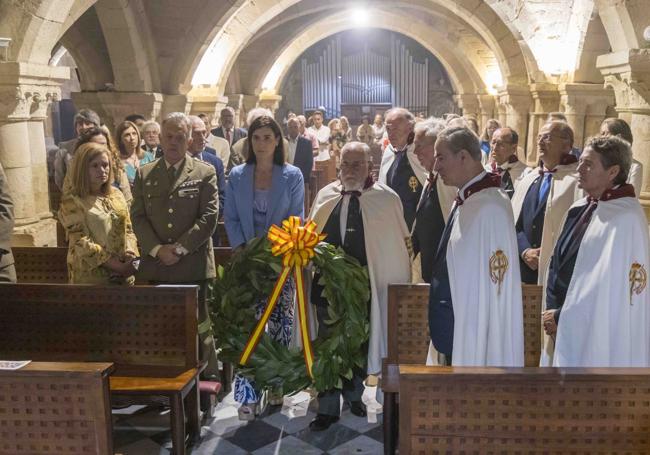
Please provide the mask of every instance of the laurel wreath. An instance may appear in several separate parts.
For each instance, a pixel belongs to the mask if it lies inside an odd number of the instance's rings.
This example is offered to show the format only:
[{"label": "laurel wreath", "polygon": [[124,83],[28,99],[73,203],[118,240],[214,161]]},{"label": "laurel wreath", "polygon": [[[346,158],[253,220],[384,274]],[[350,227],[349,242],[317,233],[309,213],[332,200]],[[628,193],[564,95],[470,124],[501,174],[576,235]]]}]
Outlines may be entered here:
[{"label": "laurel wreath", "polygon": [[[368,305],[370,294],[367,268],[360,265],[356,259],[346,254],[343,250],[325,242],[321,242],[314,249],[316,254],[311,262],[321,277],[319,283],[324,287],[323,296],[328,300],[328,338],[314,340],[313,382],[308,376],[302,351],[298,348],[285,347],[265,333],[246,366],[238,365],[236,372],[254,381],[259,388],[271,388],[284,394],[289,394],[313,386],[318,392],[342,387],[343,379],[353,379],[353,370],[364,368],[368,351],[363,347],[369,338]],[[219,266],[216,278],[209,289],[208,304],[210,309],[216,346],[220,351],[221,359],[237,365],[248,338],[256,323],[256,307],[259,301],[267,299],[282,268],[281,258],[272,254],[270,243],[265,237],[250,240],[243,249],[236,253],[225,267]]]}]

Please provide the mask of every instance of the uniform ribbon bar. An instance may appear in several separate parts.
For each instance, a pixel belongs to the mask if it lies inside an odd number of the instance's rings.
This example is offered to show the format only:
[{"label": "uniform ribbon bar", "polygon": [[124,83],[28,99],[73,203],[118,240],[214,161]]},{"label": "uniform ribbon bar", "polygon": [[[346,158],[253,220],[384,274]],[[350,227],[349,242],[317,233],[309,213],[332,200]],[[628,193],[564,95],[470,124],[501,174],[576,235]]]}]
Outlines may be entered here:
[{"label": "uniform ribbon bar", "polygon": [[292,216],[282,222],[282,228],[275,225],[270,228],[267,237],[271,242],[272,246],[271,250],[273,255],[282,257],[283,269],[275,284],[264,311],[245,346],[240,358],[240,365],[246,365],[260,340],[268,319],[276,306],[283,287],[289,275],[293,270],[297,291],[298,315],[305,362],[308,374],[312,379],[313,352],[309,336],[307,312],[304,283],[303,269],[315,255],[314,247],[326,237],[316,232],[317,224],[310,220],[303,226],[300,217]]}]

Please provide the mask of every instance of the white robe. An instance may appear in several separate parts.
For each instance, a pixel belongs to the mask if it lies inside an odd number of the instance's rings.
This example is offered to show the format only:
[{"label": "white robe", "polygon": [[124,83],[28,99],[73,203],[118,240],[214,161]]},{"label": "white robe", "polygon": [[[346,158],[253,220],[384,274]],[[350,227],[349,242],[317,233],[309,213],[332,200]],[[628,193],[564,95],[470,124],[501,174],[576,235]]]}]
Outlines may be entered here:
[{"label": "white robe", "polygon": [[[408,283],[410,275],[410,261],[407,246],[409,235],[403,216],[402,206],[398,195],[388,187],[376,182],[372,187],[363,191],[359,199],[364,227],[365,244],[371,292],[370,331],[367,374],[377,374],[381,373],[382,359],[387,355],[387,293],[388,283]],[[316,222],[320,233],[323,229],[333,210],[341,198],[340,192],[342,188],[340,181],[335,181],[320,190],[313,205],[309,218]]]},{"label": "white robe", "polygon": [[[631,299],[629,274],[633,263],[641,264],[647,274],[650,269],[650,259],[647,220],[637,198],[626,197],[607,201],[599,201],[581,243],[573,274],[559,320],[552,366],[565,367],[650,367],[650,292],[646,286],[639,294],[633,293]],[[574,206],[587,204],[585,199],[577,202]]]},{"label": "white robe", "polygon": [[[557,169],[552,178],[546,205],[540,252],[538,272],[538,285],[545,285],[547,271],[556,241],[561,231],[562,222],[567,211],[574,202],[585,195],[578,187],[577,162],[566,165],[558,165]],[[520,215],[525,197],[530,187],[539,175],[537,168],[524,175],[516,188],[512,201],[514,220],[516,224]]]},{"label": "white robe", "polygon": [[637,198],[639,198],[642,190],[643,176],[643,166],[640,162],[633,158],[629,173],[627,183],[633,185],[635,192]]},{"label": "white robe", "polygon": [[[429,173],[421,164],[414,151],[415,147],[415,144],[410,144],[407,148],[406,155],[413,171],[422,186],[424,187]],[[383,153],[379,173],[378,181],[383,184],[387,184],[387,174],[395,158],[395,152],[391,143],[385,149]]]},{"label": "white robe", "polygon": [[[452,360],[453,366],[524,366],[523,310],[516,235],[512,215],[510,200],[502,190],[497,188],[488,188],[472,195],[457,209],[456,218],[450,236],[446,255],[454,315],[454,330]],[[507,256],[508,264],[500,286],[492,280],[490,261],[499,249]]]},{"label": "white robe", "polygon": [[[518,160],[514,163],[510,163],[506,162],[499,166],[500,167],[505,170],[508,170],[512,181],[514,190],[516,190],[523,177],[533,170],[523,162]],[[490,162],[485,167],[486,172],[492,172],[492,167]]]}]

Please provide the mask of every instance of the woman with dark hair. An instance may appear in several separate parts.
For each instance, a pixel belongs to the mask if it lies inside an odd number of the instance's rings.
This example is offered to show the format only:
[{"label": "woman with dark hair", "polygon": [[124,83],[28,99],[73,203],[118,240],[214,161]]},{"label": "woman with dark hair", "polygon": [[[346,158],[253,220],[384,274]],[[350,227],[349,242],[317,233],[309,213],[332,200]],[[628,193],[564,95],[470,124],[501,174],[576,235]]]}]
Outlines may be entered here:
[{"label": "woman with dark hair", "polygon": [[63,196],[58,215],[68,237],[68,255],[67,259],[69,282],[77,284],[133,284],[135,270],[134,261],[138,254],[137,240],[133,232],[128,207],[122,193],[112,185],[113,177],[110,152],[105,146],[93,142],[89,142],[78,147],[68,176],[70,183],[69,191]]},{"label": "woman with dark hair", "polygon": [[[231,170],[226,189],[224,212],[224,222],[230,245],[235,251],[241,248],[250,240],[257,237],[265,237],[271,225],[281,225],[282,221],[291,216],[304,217],[304,185],[301,170],[285,162],[285,153],[280,126],[271,116],[261,116],[252,122],[248,131],[248,151],[246,163],[235,167]],[[289,345],[293,320],[293,298],[295,286],[292,280],[288,280],[283,289],[281,297],[269,320],[268,330],[271,337],[285,345]],[[241,420],[251,420],[263,410],[261,391],[257,390],[253,384],[240,375],[235,377],[235,399],[242,404],[239,409],[239,415]],[[258,317],[261,316],[266,301],[260,301],[258,307]],[[282,397],[274,397],[281,402]]]},{"label": "woman with dark hair", "polygon": [[129,121],[124,121],[117,126],[115,134],[116,140],[120,154],[120,158],[126,172],[130,185],[133,186],[137,170],[143,165],[155,160],[155,156],[151,153],[146,151],[141,148],[141,136],[138,127],[133,123]]},{"label": "woman with dark hair", "polygon": [[[112,139],[108,130],[104,125],[100,127],[93,127],[82,132],[79,136],[74,150],[76,151],[81,145],[88,143],[95,143],[104,146],[109,150],[110,154],[113,177],[112,185],[121,191],[129,207],[133,199],[127,175],[123,165],[121,161],[119,152],[115,147]],[[67,173],[63,186],[63,194],[69,192],[72,184],[71,177]]]},{"label": "woman with dark hair", "polygon": [[[633,142],[633,137],[630,126],[625,120],[618,118],[607,118],[601,123],[600,132],[600,136],[616,136],[628,142],[631,146]],[[640,194],[643,180],[643,165],[637,160],[633,158],[627,181],[630,184],[634,187],[635,193],[638,199]]]}]

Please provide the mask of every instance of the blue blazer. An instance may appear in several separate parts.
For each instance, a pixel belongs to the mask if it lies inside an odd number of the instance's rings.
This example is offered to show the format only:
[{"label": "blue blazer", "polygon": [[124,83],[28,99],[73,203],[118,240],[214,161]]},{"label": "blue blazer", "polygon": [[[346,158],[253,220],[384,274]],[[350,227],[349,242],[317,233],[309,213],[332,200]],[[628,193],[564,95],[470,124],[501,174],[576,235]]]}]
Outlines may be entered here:
[{"label": "blue blazer", "polygon": [[[255,237],[253,214],[255,164],[243,164],[235,167],[231,170],[226,188],[226,195],[224,213],[224,222],[230,245],[234,248],[243,244]],[[273,224],[281,225],[282,221],[292,215],[304,218],[304,183],[301,170],[289,164],[281,166],[274,165],[273,170],[269,204],[266,221],[266,230]]]}]

